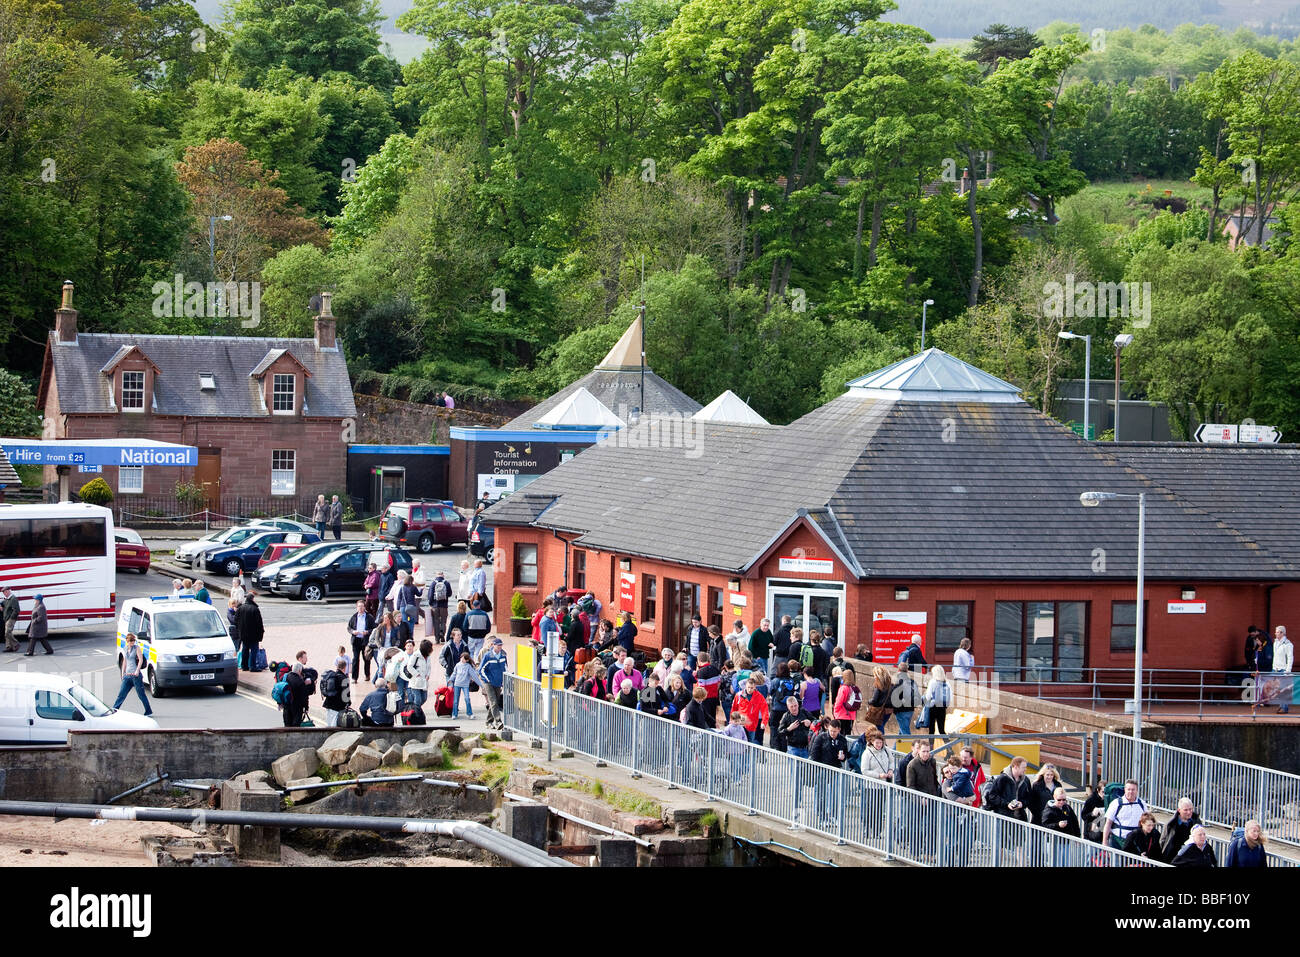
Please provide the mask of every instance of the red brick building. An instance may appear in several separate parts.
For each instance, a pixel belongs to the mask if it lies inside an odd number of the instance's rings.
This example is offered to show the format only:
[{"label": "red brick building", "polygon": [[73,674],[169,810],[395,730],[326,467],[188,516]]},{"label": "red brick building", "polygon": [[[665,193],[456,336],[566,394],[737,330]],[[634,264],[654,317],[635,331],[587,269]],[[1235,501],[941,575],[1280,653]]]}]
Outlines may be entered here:
[{"label": "red brick building", "polygon": [[[102,476],[115,492],[115,505],[128,509],[132,496],[174,499],[178,481],[201,486],[210,509],[231,513],[253,501],[269,512],[292,512],[320,492],[342,494],[346,485],[347,446],[354,438],[355,408],[345,359],[337,340],[327,292],[311,339],[165,336],[79,333],[69,282],[47,343],[38,396],[45,420],[44,438],[70,439],[138,437],[198,447],[199,466],[104,467]],[[47,466],[46,485],[56,482],[56,467]],[[73,489],[94,476],[74,475]]]},{"label": "red brick building", "polygon": [[[1146,495],[1146,667],[1226,670],[1240,666],[1247,625],[1300,627],[1300,448],[1163,443],[1089,443],[1023,402],[1013,386],[934,349],[851,383],[848,392],[786,427],[708,423],[690,455],[651,441],[599,444],[488,510],[499,551],[495,601],[505,607],[516,589],[534,606],[559,584],[592,588],[611,612],[627,607],[638,617],[642,648],[679,647],[693,612],[729,632],[736,617],[750,630],[763,618],[784,615],[832,634],[851,656],[862,646],[893,663],[899,630],[923,632],[927,659],[948,665],[960,638],[971,637],[977,667],[997,671],[1003,683],[1091,681],[1090,669],[1133,669],[1138,503],[1119,500],[1084,509],[1078,495],[1091,490]],[[876,617],[905,623],[891,629],[872,625]]]}]

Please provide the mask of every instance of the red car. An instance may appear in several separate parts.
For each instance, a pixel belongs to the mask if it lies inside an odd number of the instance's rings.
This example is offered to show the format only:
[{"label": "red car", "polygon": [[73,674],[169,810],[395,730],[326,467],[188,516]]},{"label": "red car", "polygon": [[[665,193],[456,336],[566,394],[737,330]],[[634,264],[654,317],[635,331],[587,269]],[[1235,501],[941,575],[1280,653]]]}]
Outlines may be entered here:
[{"label": "red car", "polygon": [[305,547],[305,543],[299,542],[295,543],[281,542],[268,545],[258,561],[258,569],[271,562],[277,561],[291,553]]},{"label": "red car", "polygon": [[133,569],[143,574],[148,573],[151,557],[150,550],[138,533],[127,528],[115,528],[116,570]]},{"label": "red car", "polygon": [[418,502],[395,502],[388,506],[379,527],[379,538],[388,542],[415,547],[422,553],[429,553],[435,545],[454,546],[465,546],[468,540],[468,520],[449,505],[439,502],[422,501]]}]

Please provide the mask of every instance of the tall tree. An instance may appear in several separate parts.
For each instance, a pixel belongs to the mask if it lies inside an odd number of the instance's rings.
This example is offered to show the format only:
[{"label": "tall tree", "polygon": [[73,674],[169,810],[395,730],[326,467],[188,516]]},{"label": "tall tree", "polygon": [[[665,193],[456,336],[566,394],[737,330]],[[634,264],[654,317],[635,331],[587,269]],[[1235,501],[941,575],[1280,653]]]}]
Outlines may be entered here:
[{"label": "tall tree", "polygon": [[978,63],[988,72],[996,68],[1000,59],[1016,60],[1026,58],[1036,49],[1043,45],[1041,40],[1031,31],[1022,26],[1012,27],[1002,23],[994,23],[985,28],[984,33],[977,34],[972,38],[970,48],[966,55],[968,59]]}]

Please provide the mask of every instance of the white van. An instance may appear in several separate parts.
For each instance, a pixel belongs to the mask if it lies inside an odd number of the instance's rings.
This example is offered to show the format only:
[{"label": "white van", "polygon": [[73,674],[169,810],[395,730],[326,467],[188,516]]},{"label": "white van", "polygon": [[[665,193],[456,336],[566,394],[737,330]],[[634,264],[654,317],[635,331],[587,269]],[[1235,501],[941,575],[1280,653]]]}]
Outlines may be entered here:
[{"label": "white van", "polygon": [[123,603],[117,622],[117,660],[120,669],[126,633],[136,634],[145,662],[144,678],[153,697],[163,698],[167,688],[221,685],[228,695],[235,693],[238,685],[238,666],[237,655],[224,617],[214,606],[190,597],[178,598],[160,597],[131,599]]},{"label": "white van", "polygon": [[111,708],[86,689],[65,675],[12,672],[0,672],[0,743],[16,744],[66,743],[69,730],[158,730],[159,724],[152,718]]}]

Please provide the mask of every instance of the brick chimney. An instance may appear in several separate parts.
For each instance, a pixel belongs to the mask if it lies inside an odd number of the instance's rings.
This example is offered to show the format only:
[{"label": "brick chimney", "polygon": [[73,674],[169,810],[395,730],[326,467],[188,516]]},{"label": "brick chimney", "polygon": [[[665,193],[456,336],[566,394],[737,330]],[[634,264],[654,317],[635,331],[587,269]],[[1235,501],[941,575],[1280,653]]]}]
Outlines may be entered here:
[{"label": "brick chimney", "polygon": [[320,295],[321,303],[319,313],[314,320],[316,346],[318,350],[332,350],[337,348],[336,333],[336,320],[331,311],[332,292],[323,290]]},{"label": "brick chimney", "polygon": [[56,312],[55,330],[56,334],[56,343],[76,345],[78,333],[77,324],[78,313],[73,307],[72,303],[74,286],[71,280],[66,280],[62,288],[62,305]]}]

